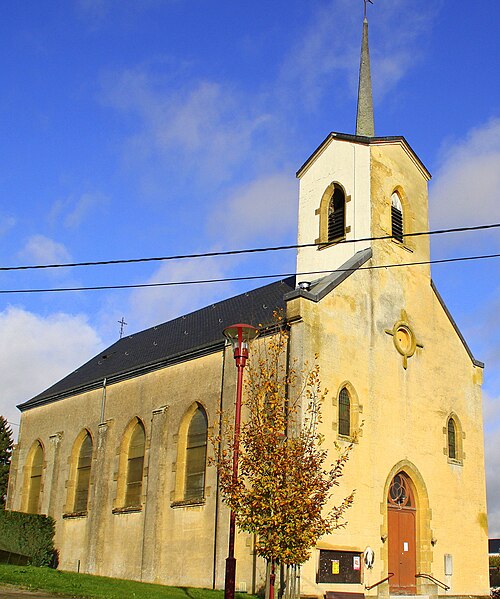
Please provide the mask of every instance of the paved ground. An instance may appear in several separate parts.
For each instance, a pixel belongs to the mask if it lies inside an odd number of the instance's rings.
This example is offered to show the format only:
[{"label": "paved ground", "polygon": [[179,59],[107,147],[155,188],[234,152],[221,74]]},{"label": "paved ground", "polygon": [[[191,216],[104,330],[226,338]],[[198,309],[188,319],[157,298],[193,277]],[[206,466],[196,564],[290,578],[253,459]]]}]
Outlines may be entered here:
[{"label": "paved ground", "polygon": [[8,586],[0,586],[0,599],[61,599],[61,596],[50,595],[40,592],[32,592],[20,589],[18,587]]}]

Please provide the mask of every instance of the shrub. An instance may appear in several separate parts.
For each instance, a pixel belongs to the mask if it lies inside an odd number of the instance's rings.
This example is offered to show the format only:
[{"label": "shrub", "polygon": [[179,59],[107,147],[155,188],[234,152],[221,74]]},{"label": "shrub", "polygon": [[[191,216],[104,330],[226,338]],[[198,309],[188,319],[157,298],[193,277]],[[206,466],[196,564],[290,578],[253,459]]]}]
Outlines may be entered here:
[{"label": "shrub", "polygon": [[[500,587],[500,555],[489,555],[490,577],[490,585],[493,589],[493,587]],[[500,599],[500,593],[498,590],[496,599]]]},{"label": "shrub", "polygon": [[14,553],[28,556],[30,564],[36,566],[57,566],[57,553],[54,548],[53,541],[55,529],[55,522],[51,517],[35,514],[28,514],[0,509],[0,536],[4,550]]},{"label": "shrub", "polygon": [[[490,587],[495,588],[500,587],[500,570],[497,568],[490,568]],[[499,592],[499,596],[500,598],[500,594]]]}]

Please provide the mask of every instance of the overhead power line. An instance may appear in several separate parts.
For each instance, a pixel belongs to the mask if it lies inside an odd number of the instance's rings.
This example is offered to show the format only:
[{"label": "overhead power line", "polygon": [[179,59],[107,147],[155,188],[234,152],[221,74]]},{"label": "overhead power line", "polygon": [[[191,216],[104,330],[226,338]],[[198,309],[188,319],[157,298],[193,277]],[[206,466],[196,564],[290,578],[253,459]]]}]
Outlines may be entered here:
[{"label": "overhead power line", "polygon": [[[219,251],[151,257],[95,261],[91,261],[68,263],[58,263],[35,265],[25,265],[0,267],[0,271],[15,271],[49,269],[75,267],[82,267],[140,263],[190,259],[258,253],[296,249],[311,247],[319,247],[329,245],[331,243],[310,243],[308,244],[295,244],[276,246]],[[500,223],[493,223],[476,226],[441,229],[404,234],[403,237],[415,237],[484,230],[498,228],[500,227]],[[347,244],[392,239],[393,235],[385,235],[383,236],[377,236],[343,240],[338,244]]]},{"label": "overhead power line", "polygon": [[0,294],[65,292],[80,291],[133,289],[189,285],[230,282],[264,279],[275,279],[284,278],[292,276],[325,275],[335,272],[348,272],[416,266],[434,264],[440,264],[488,259],[499,258],[500,254],[491,254],[487,255],[481,255],[415,262],[397,264],[379,265],[347,269],[340,269],[312,271],[297,273],[279,273],[264,275],[255,275],[236,277],[229,277],[213,279],[205,279],[181,281],[172,281],[160,283],[127,284],[121,285],[110,285],[78,287],[33,289],[0,290]]}]

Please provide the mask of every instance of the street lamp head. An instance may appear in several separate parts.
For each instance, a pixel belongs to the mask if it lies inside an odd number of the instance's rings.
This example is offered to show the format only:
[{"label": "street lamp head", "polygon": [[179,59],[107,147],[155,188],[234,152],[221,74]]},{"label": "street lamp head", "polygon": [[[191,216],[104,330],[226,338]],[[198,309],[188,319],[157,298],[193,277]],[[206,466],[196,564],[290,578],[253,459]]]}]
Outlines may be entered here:
[{"label": "street lamp head", "polygon": [[249,342],[256,338],[258,335],[258,329],[250,325],[241,323],[227,327],[223,332],[224,336],[231,342],[236,360],[243,359],[243,367],[248,355]]}]

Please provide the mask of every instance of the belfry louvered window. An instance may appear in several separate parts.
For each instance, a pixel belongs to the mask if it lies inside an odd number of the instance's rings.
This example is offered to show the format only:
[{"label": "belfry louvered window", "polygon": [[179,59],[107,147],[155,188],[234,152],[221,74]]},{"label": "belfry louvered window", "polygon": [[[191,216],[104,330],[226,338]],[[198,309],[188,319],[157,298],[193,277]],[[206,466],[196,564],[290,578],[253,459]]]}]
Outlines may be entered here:
[{"label": "belfry louvered window", "polygon": [[351,422],[351,412],[350,397],[348,392],[345,387],[340,391],[338,404],[339,412],[338,431],[340,435],[346,436],[350,436]]},{"label": "belfry louvered window", "polygon": [[185,486],[184,500],[195,500],[204,498],[205,477],[207,445],[207,434],[208,430],[206,413],[200,405],[192,417],[187,434],[186,455]]},{"label": "belfry louvered window", "polygon": [[401,201],[397,193],[393,193],[391,197],[391,216],[392,234],[393,238],[399,241],[399,242],[403,242],[403,235],[404,231],[403,224],[403,214]]},{"label": "belfry louvered window", "polygon": [[145,446],[145,434],[144,429],[141,423],[138,421],[134,428],[130,441],[128,454],[126,490],[125,503],[126,507],[141,506],[142,486]]},{"label": "belfry louvered window", "polygon": [[456,432],[456,426],[453,418],[449,418],[448,423],[448,429],[447,433],[448,437],[448,457],[452,459],[457,459]]},{"label": "belfry louvered window", "polygon": [[90,482],[90,477],[92,457],[92,440],[90,434],[87,433],[81,445],[79,455],[77,468],[74,512],[83,512],[87,510]]},{"label": "belfry louvered window", "polygon": [[333,194],[328,207],[328,242],[345,237],[345,195],[343,191],[339,186],[335,185]]}]

